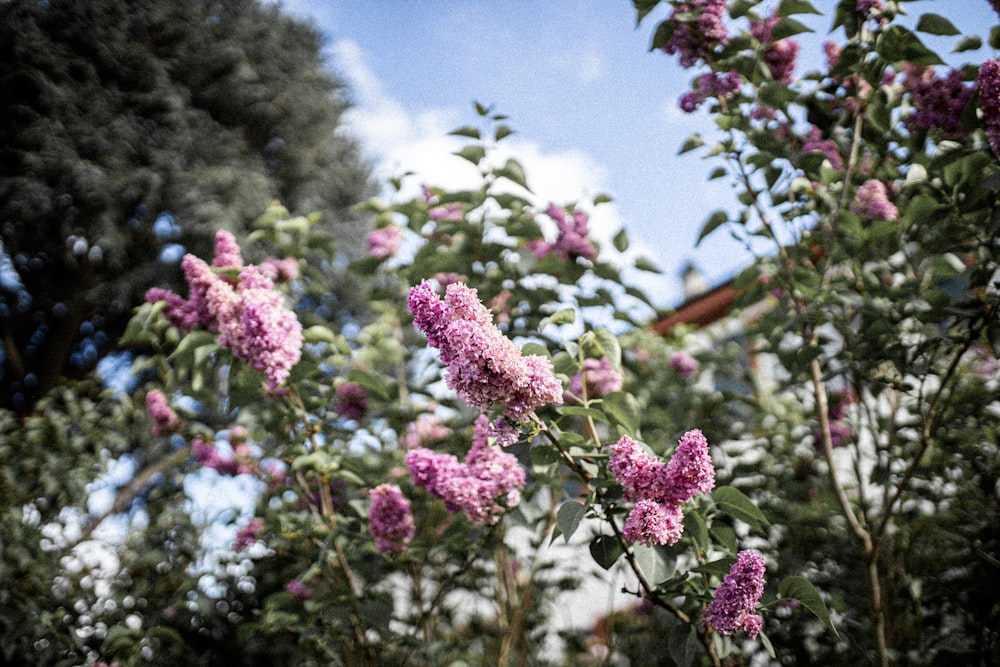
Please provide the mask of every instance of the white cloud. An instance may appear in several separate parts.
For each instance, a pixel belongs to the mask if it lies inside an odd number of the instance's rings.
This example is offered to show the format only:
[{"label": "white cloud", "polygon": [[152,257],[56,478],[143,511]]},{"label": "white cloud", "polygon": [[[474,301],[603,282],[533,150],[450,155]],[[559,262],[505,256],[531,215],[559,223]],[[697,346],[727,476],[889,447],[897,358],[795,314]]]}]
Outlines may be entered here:
[{"label": "white cloud", "polygon": [[[388,93],[367,64],[362,49],[352,40],[340,40],[332,46],[333,60],[354,93],[355,105],[344,117],[346,130],[357,137],[376,164],[376,175],[383,179],[412,172],[418,175],[419,182],[450,189],[475,187],[479,183],[477,171],[470,163],[452,154],[462,146],[462,140],[447,134],[461,125],[476,124],[464,111],[446,107],[411,111]],[[578,150],[548,151],[536,142],[515,134],[498,146],[494,157],[500,164],[512,156],[523,165],[533,194],[532,200],[542,210],[551,202],[561,205],[575,202],[588,203],[594,196],[608,192],[608,173],[606,168],[585,152]],[[612,203],[587,209],[591,216],[591,234],[606,252],[613,253],[611,238],[625,226],[617,207]],[[653,247],[644,246],[634,240],[625,257],[609,258],[623,266],[630,264],[636,256],[656,257]],[[654,294],[663,280],[649,273],[627,272],[628,279]],[[600,67],[600,62],[581,65],[581,72],[594,74]],[[415,182],[401,194],[408,197],[416,195]]]}]

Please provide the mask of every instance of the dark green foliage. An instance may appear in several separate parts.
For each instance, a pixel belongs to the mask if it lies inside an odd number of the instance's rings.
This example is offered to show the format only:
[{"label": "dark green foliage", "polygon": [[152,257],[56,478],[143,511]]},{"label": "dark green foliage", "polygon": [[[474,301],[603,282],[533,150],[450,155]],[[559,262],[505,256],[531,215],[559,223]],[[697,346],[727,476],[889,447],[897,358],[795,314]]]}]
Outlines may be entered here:
[{"label": "dark green foliage", "polygon": [[[157,260],[164,245],[174,243],[203,256],[220,226],[241,235],[273,198],[295,210],[321,213],[325,229],[339,237],[342,252],[358,249],[358,220],[346,211],[370,192],[368,172],[352,142],[337,131],[348,100],[343,86],[323,69],[318,35],[311,29],[254,0],[232,0],[217,3],[98,0],[93,2],[17,0],[0,4],[0,239],[23,285],[0,291],[0,329],[4,354],[0,383],[0,405],[25,411],[63,376],[83,377],[118,338],[134,306],[150,286],[177,287],[180,273],[174,263]],[[176,224],[154,231],[154,221],[168,213]]]}]

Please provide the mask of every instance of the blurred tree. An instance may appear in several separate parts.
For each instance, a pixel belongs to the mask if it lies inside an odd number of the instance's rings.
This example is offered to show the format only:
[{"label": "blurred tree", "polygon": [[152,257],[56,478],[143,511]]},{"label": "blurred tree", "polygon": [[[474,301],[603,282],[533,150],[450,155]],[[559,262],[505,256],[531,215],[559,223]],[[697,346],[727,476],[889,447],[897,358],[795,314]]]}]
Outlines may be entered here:
[{"label": "blurred tree", "polygon": [[[144,291],[154,284],[175,288],[181,278],[177,263],[183,250],[205,254],[219,226],[240,235],[273,198],[296,210],[320,212],[325,230],[339,239],[338,250],[350,254],[364,235],[343,233],[359,223],[348,207],[372,193],[369,172],[354,142],[340,133],[341,115],[349,104],[345,87],[325,70],[316,31],[255,0],[204,2],[17,0],[0,5],[0,381],[0,405],[25,413],[63,377],[83,377],[118,338]],[[357,291],[343,286],[335,293],[342,297]]]}]

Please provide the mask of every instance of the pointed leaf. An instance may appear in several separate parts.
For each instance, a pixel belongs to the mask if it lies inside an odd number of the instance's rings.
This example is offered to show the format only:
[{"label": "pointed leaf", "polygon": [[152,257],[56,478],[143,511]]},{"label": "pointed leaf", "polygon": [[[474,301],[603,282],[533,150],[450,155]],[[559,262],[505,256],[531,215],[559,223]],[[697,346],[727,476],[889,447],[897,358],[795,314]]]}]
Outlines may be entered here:
[{"label": "pointed leaf", "polygon": [[540,330],[551,324],[561,325],[574,323],[576,314],[574,308],[564,308],[543,319],[539,324],[539,330]]},{"label": "pointed leaf", "polygon": [[606,570],[610,569],[622,554],[624,553],[618,541],[614,536],[608,535],[601,535],[594,538],[589,545],[590,552],[595,561]]},{"label": "pointed leaf", "polygon": [[499,177],[503,177],[508,179],[525,189],[530,191],[527,184],[525,172],[523,166],[516,160],[512,159],[508,159],[503,167],[494,170],[494,174]]},{"label": "pointed leaf", "polygon": [[604,328],[599,328],[594,330],[594,335],[601,347],[605,357],[607,358],[613,369],[620,372],[621,368],[621,348],[617,337],[608,330]]},{"label": "pointed leaf", "polygon": [[698,133],[693,133],[686,139],[679,150],[678,154],[683,154],[701,146],[705,144],[703,137]]},{"label": "pointed leaf", "polygon": [[630,393],[620,391],[607,394],[601,400],[606,413],[610,416],[613,421],[621,425],[628,433],[637,434],[642,416],[640,406],[637,399]]},{"label": "pointed leaf", "polygon": [[669,636],[668,645],[670,656],[678,667],[691,667],[696,659],[699,645],[695,625],[680,623],[671,628]]},{"label": "pointed leaf", "polygon": [[695,243],[696,246],[705,238],[721,226],[727,223],[729,220],[728,214],[724,211],[720,209],[711,213],[704,223]]},{"label": "pointed leaf", "polygon": [[629,246],[629,241],[628,236],[624,228],[617,232],[611,241],[615,249],[619,252],[624,252]]},{"label": "pointed leaf", "polygon": [[557,523],[567,544],[578,528],[587,511],[587,506],[576,501],[571,500],[564,503],[559,508],[557,512]]},{"label": "pointed leaf", "polygon": [[956,53],[980,49],[983,43],[980,37],[973,35],[962,37],[951,52]]},{"label": "pointed leaf", "polygon": [[470,126],[465,126],[449,132],[449,135],[456,136],[461,136],[471,138],[477,140],[481,138],[480,132],[477,128]]},{"label": "pointed leaf", "polygon": [[811,582],[800,576],[791,576],[781,581],[779,585],[779,596],[797,600],[819,618],[824,624],[835,636],[840,637],[832,622],[829,611],[825,603]]},{"label": "pointed leaf", "polygon": [[673,576],[676,564],[674,560],[668,561],[665,554],[660,548],[647,546],[642,544],[634,544],[633,549],[635,559],[646,579],[651,585],[655,586]]},{"label": "pointed leaf", "polygon": [[778,16],[784,17],[796,14],[822,14],[807,0],[782,0],[776,12]]},{"label": "pointed leaf", "polygon": [[514,130],[505,124],[501,124],[496,128],[495,133],[495,140],[499,141],[510,135],[514,133]]},{"label": "pointed leaf", "polygon": [[766,535],[766,529],[770,524],[761,510],[742,492],[732,486],[723,486],[715,489],[712,495],[719,511],[735,519],[745,522],[756,532]]},{"label": "pointed leaf", "polygon": [[636,269],[646,272],[658,274],[662,273],[661,269],[654,264],[646,257],[637,257],[634,263]]},{"label": "pointed leaf", "polygon": [[916,28],[917,31],[935,35],[952,36],[962,34],[949,20],[937,14],[931,13],[927,13],[920,16]]},{"label": "pointed leaf", "polygon": [[774,25],[771,34],[772,41],[776,41],[790,37],[797,34],[809,32],[815,32],[804,24],[794,19],[788,18],[784,18]]},{"label": "pointed leaf", "polygon": [[485,149],[481,146],[467,146],[454,154],[467,160],[473,164],[478,165],[485,155]]}]

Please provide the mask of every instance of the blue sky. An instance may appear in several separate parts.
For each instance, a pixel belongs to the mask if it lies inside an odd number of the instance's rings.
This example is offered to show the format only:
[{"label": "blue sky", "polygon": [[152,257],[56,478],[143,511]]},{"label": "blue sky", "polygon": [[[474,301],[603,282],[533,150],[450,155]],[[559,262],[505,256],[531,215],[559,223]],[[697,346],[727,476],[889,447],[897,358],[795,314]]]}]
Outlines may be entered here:
[{"label": "blue sky", "polygon": [[[509,146],[526,167],[530,183],[540,198],[562,204],[606,192],[614,198],[613,205],[597,207],[592,223],[594,237],[607,240],[623,226],[633,241],[631,254],[651,257],[664,274],[644,277],[643,284],[659,306],[677,305],[683,298],[678,275],[686,262],[693,262],[715,285],[751,262],[751,254],[724,230],[693,247],[706,214],[719,207],[733,207],[730,185],[723,179],[709,183],[706,176],[717,163],[694,154],[676,155],[684,139],[695,130],[711,137],[712,123],[705,114],[683,114],[676,104],[695,72],[682,70],[673,57],[647,51],[651,32],[665,8],[637,28],[630,0],[506,0],[422,0],[418,2],[303,0],[283,0],[282,5],[292,15],[313,21],[326,40],[326,54],[331,67],[351,85],[356,106],[346,120],[384,178],[413,170],[431,185],[460,186],[468,176],[462,161],[449,155],[458,144],[446,132],[476,122],[472,101],[480,101],[507,115],[516,132]],[[985,0],[938,0],[903,3],[913,20],[924,11],[947,15],[960,29],[985,37],[998,18]],[[819,63],[821,40],[828,38],[829,16],[815,22],[817,33],[804,38],[801,59]],[[958,38],[921,37],[930,47],[947,53]],[[965,62],[994,56],[986,49],[962,55]],[[832,0],[813,0],[816,7],[833,6]]]}]

